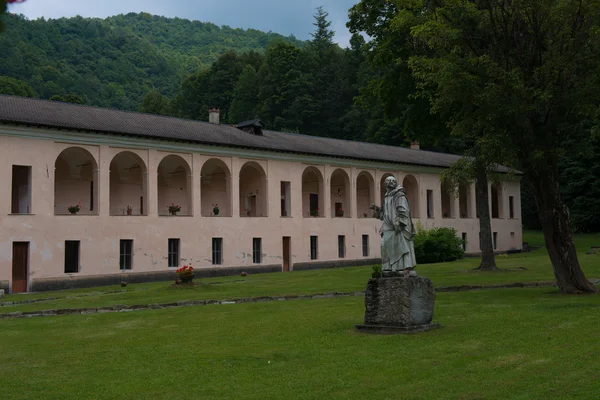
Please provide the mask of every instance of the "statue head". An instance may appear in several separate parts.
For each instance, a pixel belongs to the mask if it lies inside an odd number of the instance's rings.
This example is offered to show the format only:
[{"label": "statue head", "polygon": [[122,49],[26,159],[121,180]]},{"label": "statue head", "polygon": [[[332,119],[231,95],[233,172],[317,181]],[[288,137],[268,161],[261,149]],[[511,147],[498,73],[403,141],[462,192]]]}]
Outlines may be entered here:
[{"label": "statue head", "polygon": [[390,176],[385,179],[384,184],[385,188],[389,191],[394,190],[398,185],[396,180],[394,176]]}]

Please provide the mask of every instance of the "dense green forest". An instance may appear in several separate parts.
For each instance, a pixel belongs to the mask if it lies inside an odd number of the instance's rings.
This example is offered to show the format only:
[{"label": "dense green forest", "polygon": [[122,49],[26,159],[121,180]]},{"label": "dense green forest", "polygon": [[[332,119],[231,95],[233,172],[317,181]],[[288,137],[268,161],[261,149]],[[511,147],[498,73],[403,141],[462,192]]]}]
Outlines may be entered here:
[{"label": "dense green forest", "polygon": [[[315,28],[310,41],[303,42],[273,33],[220,27],[213,24],[154,16],[145,13],[121,15],[105,19],[75,18],[29,21],[17,15],[3,15],[4,33],[0,35],[0,93],[36,97],[196,119],[207,120],[209,107],[220,108],[223,123],[234,123],[253,118],[261,118],[269,129],[402,146],[417,138],[424,149],[463,154],[473,144],[468,140],[453,136],[444,122],[429,112],[430,104],[417,98],[409,102],[395,101],[400,95],[409,98],[414,90],[414,82],[406,69],[395,61],[396,54],[375,56],[361,35],[353,35],[349,48],[343,49],[334,43],[326,11],[319,9],[315,17]],[[596,178],[600,172],[600,140],[582,140],[590,134],[582,131],[580,138],[584,148],[577,152],[565,152],[560,158],[561,191],[577,231],[600,231],[600,181]],[[523,218],[525,227],[540,228],[534,197],[528,188],[523,186]]]},{"label": "dense green forest", "polygon": [[[154,89],[168,96],[175,96],[184,77],[209,65],[221,54],[229,50],[239,52],[264,49],[272,40],[278,40],[301,45],[295,38],[252,30],[233,29],[227,26],[219,27],[213,24],[176,18],[167,18],[142,13],[113,16],[105,19],[75,17],[52,20],[28,20],[19,15],[6,14],[2,16],[4,31],[0,36],[0,77],[7,77],[23,81],[31,87],[38,97],[45,98],[74,94],[82,98],[86,104],[132,110],[137,110],[146,94]],[[14,83],[1,78],[0,87],[14,87]]]}]

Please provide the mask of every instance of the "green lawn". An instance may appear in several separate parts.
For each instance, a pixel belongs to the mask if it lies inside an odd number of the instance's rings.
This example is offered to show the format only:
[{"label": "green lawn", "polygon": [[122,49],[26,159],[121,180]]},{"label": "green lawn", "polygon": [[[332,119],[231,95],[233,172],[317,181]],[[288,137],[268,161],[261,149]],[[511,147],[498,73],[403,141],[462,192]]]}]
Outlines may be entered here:
[{"label": "green lawn", "polygon": [[[0,320],[0,387],[2,399],[365,399],[597,399],[600,392],[600,370],[595,362],[600,355],[598,306],[600,295],[564,296],[555,288],[537,288],[438,293],[434,321],[442,324],[439,330],[412,335],[384,336],[355,333],[353,326],[364,321],[364,298],[358,297],[218,305],[118,313]],[[190,289],[172,289],[167,282],[129,286],[124,293],[99,294],[117,287],[7,296],[7,301],[58,296],[62,299],[0,308],[0,312],[20,310],[148,303],[201,298],[219,298],[364,290],[370,271],[366,267],[329,270],[208,279],[205,285]],[[498,258],[499,265],[507,271],[495,273],[472,272],[479,260],[469,259],[454,263],[418,266],[420,274],[432,278],[436,285],[486,284],[554,279],[545,250],[531,253]],[[600,241],[599,234],[576,238],[581,261],[588,277],[600,277],[600,256],[582,254]],[[526,235],[530,244],[541,244],[539,233]],[[66,298],[87,293],[92,297]]]},{"label": "green lawn", "polygon": [[500,289],[496,290],[438,294],[434,320],[442,324],[441,329],[411,336],[379,336],[355,333],[353,325],[362,322],[364,307],[362,297],[193,307],[125,313],[5,320],[0,323],[0,386],[5,399],[402,399],[597,399],[600,392],[600,370],[597,365],[600,349],[597,333],[600,328],[597,312],[600,296],[563,296],[550,289]]},{"label": "green lawn", "polygon": [[[170,282],[130,285],[125,289],[115,286],[97,288],[7,296],[0,301],[17,301],[29,299],[57,297],[57,300],[0,307],[0,313],[19,311],[34,311],[48,309],[94,307],[142,304],[165,303],[183,300],[216,299],[229,299],[243,297],[285,295],[311,294],[329,292],[347,292],[364,290],[367,279],[370,275],[370,267],[358,267],[301,272],[251,275],[245,279],[238,276],[207,279],[202,280],[204,284],[191,288],[172,288]],[[497,262],[502,271],[494,273],[473,271],[480,261],[476,258],[470,258],[452,263],[421,265],[417,267],[419,274],[430,278],[436,286],[475,285],[540,281],[554,281],[551,264],[544,248],[533,252],[497,257]],[[585,255],[592,245],[600,245],[600,235],[584,235],[576,238],[581,264],[588,278],[600,278],[600,255]],[[526,232],[524,240],[535,246],[542,246],[544,241],[540,233],[534,232]],[[84,297],[68,298],[66,297],[88,294]],[[117,291],[118,293],[102,294],[107,291]]]}]

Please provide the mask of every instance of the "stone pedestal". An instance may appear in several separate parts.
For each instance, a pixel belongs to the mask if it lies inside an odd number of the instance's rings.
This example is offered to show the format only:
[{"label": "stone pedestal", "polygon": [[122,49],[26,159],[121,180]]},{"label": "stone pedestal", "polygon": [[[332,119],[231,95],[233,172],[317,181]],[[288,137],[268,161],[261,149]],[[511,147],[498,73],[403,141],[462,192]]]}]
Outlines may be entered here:
[{"label": "stone pedestal", "polygon": [[435,290],[431,280],[418,276],[409,277],[388,277],[369,280],[367,286],[365,294],[365,324],[355,326],[359,331],[386,334],[420,332],[439,327],[439,324],[432,324],[435,300]]}]

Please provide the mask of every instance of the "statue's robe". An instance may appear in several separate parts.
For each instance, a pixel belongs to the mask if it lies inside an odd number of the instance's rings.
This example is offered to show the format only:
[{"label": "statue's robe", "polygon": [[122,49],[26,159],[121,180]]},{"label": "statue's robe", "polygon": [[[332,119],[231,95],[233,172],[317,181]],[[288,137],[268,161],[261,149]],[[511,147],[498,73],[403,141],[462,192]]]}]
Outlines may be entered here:
[{"label": "statue's robe", "polygon": [[386,193],[382,207],[379,213],[379,217],[383,222],[380,231],[382,239],[381,247],[382,261],[382,270],[386,271],[399,271],[415,267],[416,263],[414,247],[414,237],[416,233],[410,215],[410,206],[403,187],[398,187],[390,192]]}]

